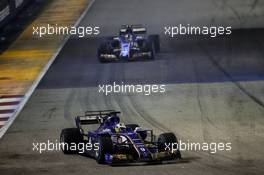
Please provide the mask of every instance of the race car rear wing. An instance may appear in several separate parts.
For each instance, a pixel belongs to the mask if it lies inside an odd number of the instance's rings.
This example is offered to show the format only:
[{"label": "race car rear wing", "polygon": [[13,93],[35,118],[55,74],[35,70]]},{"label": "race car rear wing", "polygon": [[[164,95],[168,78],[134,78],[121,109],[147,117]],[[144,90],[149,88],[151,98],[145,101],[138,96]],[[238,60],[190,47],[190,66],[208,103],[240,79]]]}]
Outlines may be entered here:
[{"label": "race car rear wing", "polygon": [[145,27],[142,26],[144,25],[125,25],[121,26],[119,33],[120,35],[125,34],[127,27],[130,26],[131,27],[134,34],[146,34],[147,31]]},{"label": "race car rear wing", "polygon": [[80,127],[80,125],[99,124],[103,123],[106,117],[113,114],[117,114],[121,113],[120,111],[110,110],[102,110],[100,111],[86,111],[84,116],[77,116],[75,119],[77,127]]},{"label": "race car rear wing", "polygon": [[87,111],[85,112],[85,116],[103,116],[115,113],[120,113],[120,111],[110,110],[101,110],[99,111]]}]

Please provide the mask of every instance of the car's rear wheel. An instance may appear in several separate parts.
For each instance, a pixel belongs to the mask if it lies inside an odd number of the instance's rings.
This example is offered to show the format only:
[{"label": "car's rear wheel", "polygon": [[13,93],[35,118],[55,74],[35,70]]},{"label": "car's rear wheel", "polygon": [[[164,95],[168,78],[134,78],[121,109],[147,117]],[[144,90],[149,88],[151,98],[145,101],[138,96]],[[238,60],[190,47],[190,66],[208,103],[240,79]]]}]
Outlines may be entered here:
[{"label": "car's rear wheel", "polygon": [[62,150],[64,154],[73,154],[78,153],[78,150],[76,149],[72,149],[70,148],[75,148],[79,147],[77,145],[83,141],[83,137],[80,132],[78,128],[67,128],[62,130],[60,136],[61,150]]},{"label": "car's rear wheel", "polygon": [[101,164],[105,163],[105,155],[108,154],[112,154],[113,152],[113,144],[110,136],[100,136],[98,140],[99,146],[98,150],[95,151],[95,158],[98,163]]},{"label": "car's rear wheel", "polygon": [[[177,138],[174,133],[162,133],[164,134],[160,134],[158,138],[158,147],[159,151],[171,151],[172,147],[173,143],[174,144],[174,148],[176,148],[176,146],[178,146],[178,142]],[[181,154],[179,148],[179,146],[177,149],[175,154],[170,158],[181,158]],[[175,145],[176,143],[177,145]]]}]

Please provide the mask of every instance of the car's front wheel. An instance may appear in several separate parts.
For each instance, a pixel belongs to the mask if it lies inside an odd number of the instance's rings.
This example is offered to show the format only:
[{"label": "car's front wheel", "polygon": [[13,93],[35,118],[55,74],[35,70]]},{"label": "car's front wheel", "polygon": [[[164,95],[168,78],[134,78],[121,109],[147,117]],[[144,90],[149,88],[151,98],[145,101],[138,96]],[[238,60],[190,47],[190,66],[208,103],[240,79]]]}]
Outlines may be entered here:
[{"label": "car's front wheel", "polygon": [[78,150],[74,148],[78,148],[78,144],[82,142],[83,141],[83,137],[80,133],[79,129],[77,128],[66,128],[61,131],[60,138],[60,142],[61,150],[62,150],[64,154],[73,154],[78,153]]},{"label": "car's front wheel", "polygon": [[101,55],[103,55],[110,54],[111,52],[109,47],[109,43],[107,42],[102,44],[101,44],[98,49],[97,51],[97,55],[100,62],[102,63],[106,63],[107,61],[104,56]]},{"label": "car's front wheel", "polygon": [[155,54],[154,43],[153,44],[152,40],[148,39],[149,40],[145,40],[145,45],[144,43],[143,51],[149,53],[147,57],[148,58],[152,60],[155,58]]},{"label": "car's front wheel", "polygon": [[179,158],[179,159],[181,158],[181,154],[179,148],[178,141],[174,133],[162,133],[164,134],[160,134],[158,138],[158,147],[159,151],[172,151],[172,145],[174,145],[174,150],[176,146],[178,146],[176,152],[175,152],[173,157],[171,158]]},{"label": "car's front wheel", "polygon": [[97,150],[95,150],[95,158],[98,163],[101,164],[105,163],[106,159],[105,161],[105,155],[108,154],[112,154],[113,152],[113,144],[110,136],[100,136],[98,140],[99,146]]},{"label": "car's front wheel", "polygon": [[153,42],[154,46],[154,49],[155,53],[159,53],[160,51],[160,42],[159,35],[150,35],[148,39],[152,42]]}]

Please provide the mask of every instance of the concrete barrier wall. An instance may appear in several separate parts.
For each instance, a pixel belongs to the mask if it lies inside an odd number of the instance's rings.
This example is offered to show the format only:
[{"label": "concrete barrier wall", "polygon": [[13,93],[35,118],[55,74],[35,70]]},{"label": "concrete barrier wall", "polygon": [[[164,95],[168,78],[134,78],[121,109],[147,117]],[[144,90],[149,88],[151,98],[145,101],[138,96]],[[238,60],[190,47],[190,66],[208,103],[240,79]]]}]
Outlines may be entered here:
[{"label": "concrete barrier wall", "polygon": [[30,0],[0,0],[0,28],[1,28],[17,15],[17,14]]}]

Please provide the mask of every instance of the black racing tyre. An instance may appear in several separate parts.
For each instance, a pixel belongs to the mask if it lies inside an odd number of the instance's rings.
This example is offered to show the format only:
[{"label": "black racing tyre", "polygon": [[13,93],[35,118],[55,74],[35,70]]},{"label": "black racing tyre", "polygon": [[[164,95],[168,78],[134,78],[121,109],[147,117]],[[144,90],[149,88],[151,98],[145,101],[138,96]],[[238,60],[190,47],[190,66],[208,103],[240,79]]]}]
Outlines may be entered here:
[{"label": "black racing tyre", "polygon": [[152,40],[146,40],[145,50],[146,52],[150,52],[151,53],[150,56],[147,57],[152,60],[153,59],[155,58],[155,53],[154,44]]},{"label": "black racing tyre", "polygon": [[151,51],[151,54],[149,58],[150,59],[152,60],[155,59],[154,49],[151,49],[150,53]]},{"label": "black racing tyre", "polygon": [[112,41],[110,41],[111,47],[115,49],[116,48],[120,48],[120,41],[114,40]]},{"label": "black racing tyre", "polygon": [[144,47],[145,39],[140,39],[136,41],[138,42],[137,43],[139,48],[143,48]]},{"label": "black racing tyre", "polygon": [[97,51],[98,58],[100,62],[104,63],[108,61],[107,60],[99,55],[104,54],[108,54],[109,52],[108,43],[104,43],[100,45]]},{"label": "black racing tyre", "polygon": [[[166,150],[166,145],[170,145],[169,147],[171,148],[171,145],[176,143],[178,144],[178,142],[177,138],[174,133],[162,133],[164,134],[160,134],[158,138],[158,147],[159,151],[168,151],[170,150]],[[181,154],[179,148],[176,152],[176,153],[172,159],[177,158],[181,159]]]},{"label": "black racing tyre", "polygon": [[75,144],[75,149],[79,143],[83,142],[83,137],[80,132],[78,128],[67,128],[62,130],[60,136],[61,150],[62,150],[64,154],[74,154],[78,153],[78,150],[71,150],[70,147]]},{"label": "black racing tyre", "polygon": [[148,37],[150,41],[154,44],[154,49],[155,53],[161,52],[160,51],[160,40],[159,35],[151,35]]},{"label": "black racing tyre", "polygon": [[138,127],[140,126],[137,124],[127,124],[125,125],[127,128],[131,128],[133,131]]},{"label": "black racing tyre", "polygon": [[98,138],[99,147],[97,151],[96,149],[95,158],[97,162],[97,163],[101,164],[105,163],[105,154],[112,154],[113,152],[113,144],[110,136],[102,136]]},{"label": "black racing tyre", "polygon": [[171,144],[170,145],[174,143],[178,143],[177,140],[176,135],[175,137],[174,133],[162,133],[164,134],[160,134],[158,138],[158,146],[159,150],[163,150],[164,151],[166,147],[166,145],[167,145]]}]

